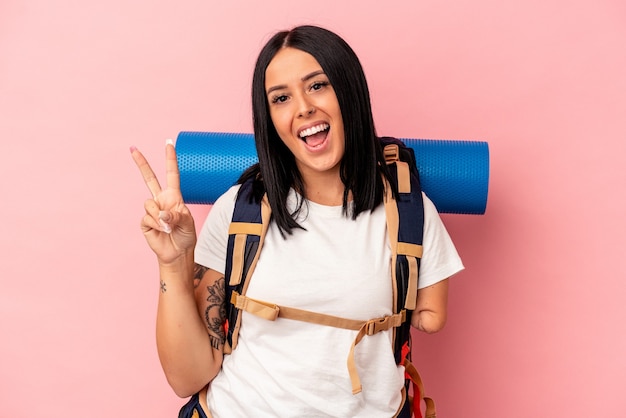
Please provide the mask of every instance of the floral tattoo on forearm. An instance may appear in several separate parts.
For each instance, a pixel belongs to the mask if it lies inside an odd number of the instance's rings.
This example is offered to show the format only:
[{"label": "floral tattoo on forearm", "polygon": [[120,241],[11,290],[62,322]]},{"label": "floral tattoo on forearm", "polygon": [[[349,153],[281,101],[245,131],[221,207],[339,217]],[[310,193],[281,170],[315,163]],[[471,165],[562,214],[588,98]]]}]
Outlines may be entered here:
[{"label": "floral tattoo on forearm", "polygon": [[[225,292],[225,278],[221,277],[212,284],[207,286],[208,296],[206,300],[207,304],[204,313],[204,321],[207,328],[211,345],[216,349],[221,349],[225,342],[226,336],[224,325],[226,317]],[[196,264],[194,268],[194,288],[198,288],[203,280],[208,268],[200,265]]]}]

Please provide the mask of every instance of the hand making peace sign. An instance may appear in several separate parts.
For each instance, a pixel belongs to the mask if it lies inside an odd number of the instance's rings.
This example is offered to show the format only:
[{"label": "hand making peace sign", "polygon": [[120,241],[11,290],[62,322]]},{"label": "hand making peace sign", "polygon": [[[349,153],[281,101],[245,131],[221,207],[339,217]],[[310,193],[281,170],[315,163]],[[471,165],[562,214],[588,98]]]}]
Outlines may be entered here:
[{"label": "hand making peace sign", "polygon": [[141,152],[134,147],[131,147],[131,155],[141,173],[146,184],[152,195],[144,204],[146,213],[141,222],[141,228],[148,243],[157,256],[159,263],[164,264],[172,263],[194,249],[196,241],[196,235],[193,217],[184,203],[180,189],[180,178],[175,149],[172,140],[167,140],[166,145],[166,187],[163,189],[148,162]]}]

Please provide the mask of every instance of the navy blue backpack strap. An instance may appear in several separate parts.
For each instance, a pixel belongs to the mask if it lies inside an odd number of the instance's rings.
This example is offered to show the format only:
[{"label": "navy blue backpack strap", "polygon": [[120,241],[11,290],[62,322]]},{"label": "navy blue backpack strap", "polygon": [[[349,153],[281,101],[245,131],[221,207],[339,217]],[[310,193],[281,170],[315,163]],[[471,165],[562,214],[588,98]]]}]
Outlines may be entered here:
[{"label": "navy blue backpack strap", "polygon": [[269,222],[271,213],[265,196],[259,204],[253,196],[253,178],[241,184],[236,200],[231,223],[229,227],[229,235],[227,247],[225,273],[226,282],[227,340],[223,352],[230,353],[237,343],[237,337],[241,319],[239,310],[234,308],[230,302],[233,296],[233,292],[243,295],[247,288],[248,278],[252,273],[258,257]]},{"label": "navy blue backpack strap", "polygon": [[381,141],[390,173],[390,181],[397,185],[398,193],[397,199],[392,199],[391,190],[387,190],[385,201],[388,227],[392,249],[392,279],[395,279],[396,293],[394,300],[394,313],[406,310],[406,321],[396,331],[394,342],[394,353],[397,364],[402,364],[406,356],[410,356],[410,346],[409,348],[411,316],[416,306],[419,269],[422,251],[424,215],[421,187],[413,150],[397,139],[389,137],[381,137]]}]

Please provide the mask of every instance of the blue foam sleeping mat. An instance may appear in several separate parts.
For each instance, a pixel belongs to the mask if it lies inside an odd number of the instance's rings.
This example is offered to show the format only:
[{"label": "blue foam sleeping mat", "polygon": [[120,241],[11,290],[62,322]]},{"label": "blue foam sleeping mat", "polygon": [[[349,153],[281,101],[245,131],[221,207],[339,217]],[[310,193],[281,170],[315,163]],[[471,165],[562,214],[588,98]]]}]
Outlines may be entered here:
[{"label": "blue foam sleeping mat", "polygon": [[[489,150],[487,142],[477,141],[439,140],[400,138],[408,146],[414,150],[423,190],[433,202],[440,213],[469,214],[484,214],[486,209],[489,179]],[[244,170],[258,161],[254,141],[253,135],[244,133],[194,132],[180,132],[177,138],[176,147],[183,200],[189,204],[212,204],[222,194],[233,185]]]}]

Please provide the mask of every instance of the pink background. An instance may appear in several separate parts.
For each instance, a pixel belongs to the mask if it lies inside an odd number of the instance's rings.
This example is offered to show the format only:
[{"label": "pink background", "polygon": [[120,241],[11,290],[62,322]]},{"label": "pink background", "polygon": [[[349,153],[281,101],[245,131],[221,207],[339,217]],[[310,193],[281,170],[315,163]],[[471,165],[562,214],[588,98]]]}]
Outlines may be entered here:
[{"label": "pink background", "polygon": [[[492,172],[486,216],[443,216],[468,269],[452,281],[449,324],[439,335],[414,337],[414,356],[442,417],[617,417],[626,414],[625,264],[626,208],[626,4],[622,0],[438,1],[305,2],[112,0],[106,2],[1,0],[0,7],[0,131],[2,135],[0,203],[0,416],[173,417],[182,403],[167,386],[156,355],[154,325],[158,285],[156,264],[138,228],[147,191],[129,156],[128,146],[138,145],[162,173],[163,141],[183,130],[250,132],[249,86],[254,59],[266,38],[276,30],[302,23],[319,23],[343,35],[361,57],[371,86],[378,132],[403,137],[484,140],[490,143]],[[192,207],[200,225],[208,207]]]}]

